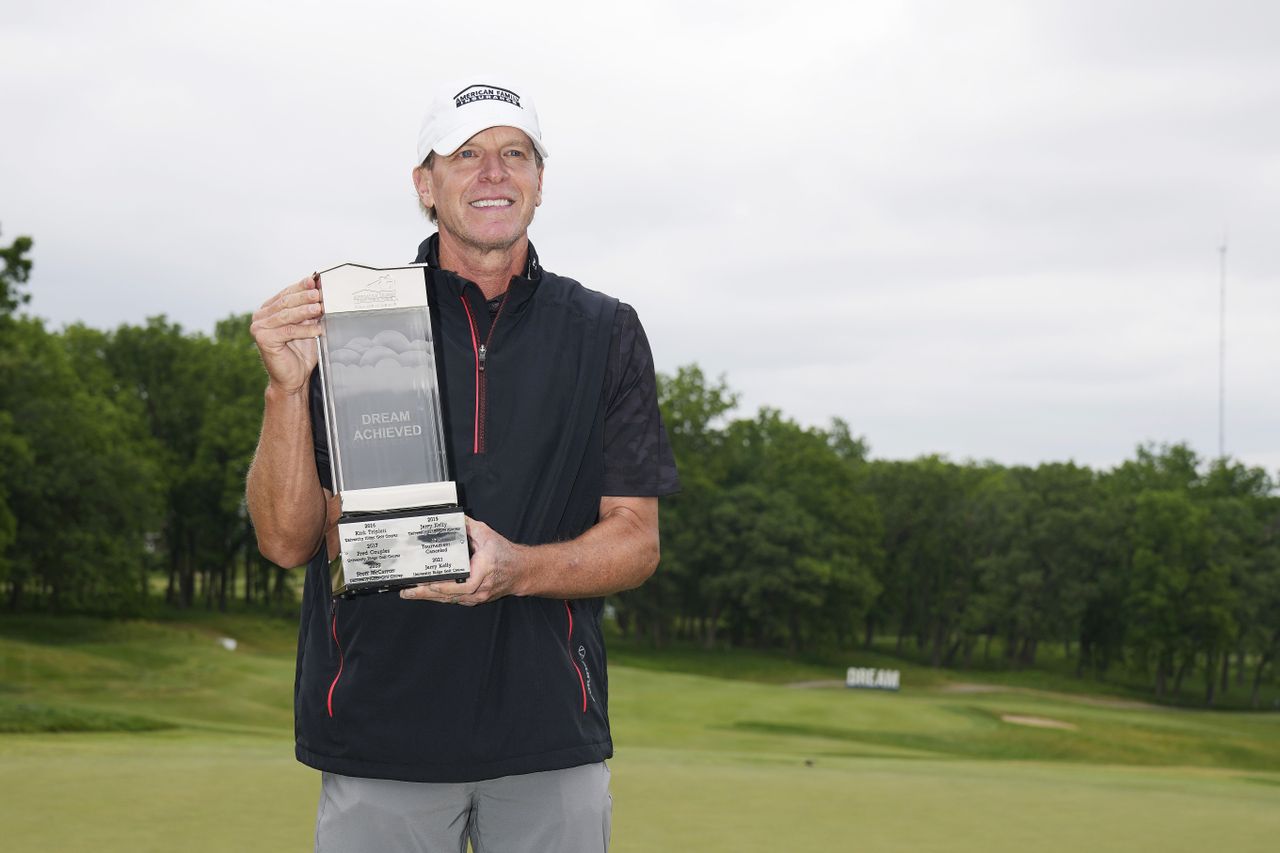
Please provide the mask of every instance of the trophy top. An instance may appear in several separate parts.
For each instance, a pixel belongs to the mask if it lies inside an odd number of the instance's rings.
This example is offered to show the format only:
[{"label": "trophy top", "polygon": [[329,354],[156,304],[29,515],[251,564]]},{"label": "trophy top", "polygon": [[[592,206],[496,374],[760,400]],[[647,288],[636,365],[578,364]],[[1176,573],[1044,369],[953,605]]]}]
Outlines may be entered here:
[{"label": "trophy top", "polygon": [[418,264],[387,268],[381,268],[351,263],[345,263],[320,272],[320,289],[323,295],[326,314],[427,307],[424,264]]}]

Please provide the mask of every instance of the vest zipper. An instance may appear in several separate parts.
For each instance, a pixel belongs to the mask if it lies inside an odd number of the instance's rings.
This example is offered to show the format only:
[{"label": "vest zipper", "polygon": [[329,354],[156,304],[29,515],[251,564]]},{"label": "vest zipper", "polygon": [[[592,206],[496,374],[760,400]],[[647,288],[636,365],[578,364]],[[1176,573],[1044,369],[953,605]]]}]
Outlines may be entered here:
[{"label": "vest zipper", "polygon": [[475,394],[473,434],[473,453],[480,454],[485,452],[485,435],[487,419],[487,381],[486,364],[496,326],[510,293],[509,289],[504,295],[494,316],[484,342],[479,342],[476,324],[469,304],[464,294],[459,295],[468,320],[475,359]]}]

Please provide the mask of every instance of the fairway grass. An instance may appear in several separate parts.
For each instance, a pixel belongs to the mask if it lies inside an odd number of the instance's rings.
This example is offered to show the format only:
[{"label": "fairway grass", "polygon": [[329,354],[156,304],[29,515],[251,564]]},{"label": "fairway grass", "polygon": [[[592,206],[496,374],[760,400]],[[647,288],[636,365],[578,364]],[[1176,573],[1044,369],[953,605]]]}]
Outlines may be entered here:
[{"label": "fairway grass", "polygon": [[0,817],[5,851],[85,851],[89,853],[157,853],[235,851],[303,851],[311,849],[319,784],[318,775],[294,761],[290,739],[199,731],[182,733],[120,734],[11,735],[0,737]]},{"label": "fairway grass", "polygon": [[[660,663],[610,666],[610,700],[617,754],[611,762],[615,851],[767,851],[788,850],[917,851],[1272,851],[1280,834],[1280,716],[1145,708],[1005,686],[982,692],[952,692],[936,672],[924,687],[907,680],[900,694],[811,688],[666,671]],[[200,624],[83,622],[70,626],[0,624],[0,710],[21,718],[20,707],[39,708],[61,720],[148,720],[168,728],[154,731],[0,733],[0,817],[5,851],[303,851],[311,848],[319,775],[293,761],[289,712],[293,668],[289,625],[238,624],[233,620]],[[1005,722],[1006,716],[1054,719],[1076,729],[1028,727]],[[821,681],[834,675],[804,669],[797,680]],[[230,653],[216,641],[229,634],[240,644]]]},{"label": "fairway grass", "polygon": [[1272,851],[1280,829],[1280,792],[1226,772],[1047,765],[857,758],[820,760],[810,767],[781,756],[763,761],[753,757],[650,750],[624,750],[614,763],[615,835],[617,851],[779,851],[783,850],[916,851],[979,851],[997,853],[1029,851]]},{"label": "fairway grass", "polygon": [[[624,747],[612,762],[615,851],[774,851],[782,850],[937,851],[1178,851],[1272,851],[1280,831],[1280,776],[1217,770],[842,757],[820,758],[808,767],[802,754]],[[0,811],[7,851],[303,851],[311,848],[318,775],[294,762],[288,738],[165,733],[148,735],[43,735],[0,738]]]}]

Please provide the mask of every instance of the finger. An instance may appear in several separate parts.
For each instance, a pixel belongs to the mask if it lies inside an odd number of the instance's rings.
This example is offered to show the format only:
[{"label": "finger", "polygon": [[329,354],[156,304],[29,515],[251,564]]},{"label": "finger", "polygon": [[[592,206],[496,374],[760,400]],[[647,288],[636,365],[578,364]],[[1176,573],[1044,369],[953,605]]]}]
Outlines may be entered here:
[{"label": "finger", "polygon": [[477,520],[473,518],[464,516],[465,520],[468,543],[472,552],[476,551],[485,542],[489,540],[495,535],[493,529],[484,522]]},{"label": "finger", "polygon": [[314,273],[310,276],[308,276],[289,286],[281,290],[266,300],[261,304],[260,308],[265,309],[273,303],[290,294],[302,292],[308,290],[317,290],[319,286],[319,273]]},{"label": "finger", "polygon": [[254,333],[254,340],[264,358],[273,358],[290,351],[294,357],[301,358],[303,362],[310,363],[314,360],[315,347],[303,348],[319,334],[321,327],[294,326],[262,333]]},{"label": "finger", "polygon": [[449,599],[473,595],[478,592],[483,583],[483,577],[473,573],[466,582],[459,583],[455,580],[448,580],[426,583],[426,587],[443,598]]},{"label": "finger", "polygon": [[298,308],[310,305],[323,305],[324,299],[322,290],[317,287],[309,287],[299,290],[288,289],[280,294],[273,302],[261,309],[259,313],[268,314],[287,309]]},{"label": "finger", "polygon": [[288,310],[306,310],[313,306],[323,308],[323,298],[318,290],[311,290],[285,295],[257,313],[264,318]]},{"label": "finger", "polygon": [[475,593],[467,595],[459,595],[451,596],[446,599],[446,603],[460,606],[473,607],[488,602],[488,595],[480,591]]},{"label": "finger", "polygon": [[[295,295],[256,312],[252,318],[250,329],[255,340],[271,340],[271,330],[292,326],[317,326],[323,315],[323,304],[304,294]],[[294,330],[284,335],[285,340],[293,335]],[[298,305],[286,305],[287,302],[299,301]],[[312,331],[308,336],[313,336],[319,333]],[[276,338],[273,342],[278,343],[280,339]]]},{"label": "finger", "polygon": [[424,583],[401,590],[401,597],[423,600],[431,600],[451,603],[464,599],[468,599],[478,593],[483,581],[482,577],[473,576],[467,583],[461,584],[451,580]]},{"label": "finger", "polygon": [[289,341],[285,347],[295,354],[308,369],[313,368],[318,361],[319,355],[318,348],[315,343],[315,338],[312,336]]},{"label": "finger", "polygon": [[313,338],[322,333],[323,328],[316,318],[295,323],[276,326],[269,325],[265,322],[258,322],[251,325],[250,330],[252,336],[260,348],[277,350],[282,348],[290,342]]},{"label": "finger", "polygon": [[468,531],[474,530],[480,532],[485,532],[493,530],[487,523],[467,515],[463,515]]},{"label": "finger", "polygon": [[254,318],[254,324],[264,328],[273,328],[284,325],[291,325],[313,320],[317,320],[323,315],[323,304],[316,302],[309,302],[293,307],[279,307],[272,311],[260,312],[260,315]]},{"label": "finger", "polygon": [[330,525],[336,525],[341,517],[342,511],[342,499],[340,494],[336,494],[326,488],[324,491],[326,504],[326,522]]},{"label": "finger", "polygon": [[400,589],[400,597],[406,599],[433,601],[443,603],[447,603],[447,598],[437,590],[430,587],[434,586],[430,584],[418,584]]},{"label": "finger", "polygon": [[450,593],[434,588],[438,584],[421,584],[400,590],[400,598],[408,600],[433,601],[437,603],[449,604],[476,603],[474,597],[458,592]]}]

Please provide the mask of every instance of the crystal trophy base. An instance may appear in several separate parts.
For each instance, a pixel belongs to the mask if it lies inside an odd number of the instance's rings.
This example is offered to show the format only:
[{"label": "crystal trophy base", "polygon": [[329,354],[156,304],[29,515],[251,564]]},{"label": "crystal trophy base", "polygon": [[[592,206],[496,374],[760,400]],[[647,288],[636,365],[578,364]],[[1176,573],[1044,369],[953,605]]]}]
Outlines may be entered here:
[{"label": "crystal trophy base", "polygon": [[357,594],[383,592],[432,581],[453,580],[461,582],[469,578],[469,553],[463,508],[456,506],[433,507],[376,512],[344,514],[338,521],[339,553],[330,563],[331,589],[334,596],[350,597]]}]

